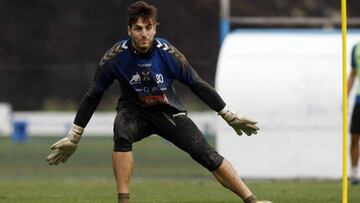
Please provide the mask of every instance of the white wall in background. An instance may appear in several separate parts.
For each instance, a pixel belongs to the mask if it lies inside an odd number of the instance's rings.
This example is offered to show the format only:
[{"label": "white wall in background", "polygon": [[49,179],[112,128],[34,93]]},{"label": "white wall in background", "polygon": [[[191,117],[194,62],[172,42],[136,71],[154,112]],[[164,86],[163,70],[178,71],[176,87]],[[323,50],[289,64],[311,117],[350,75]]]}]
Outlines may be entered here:
[{"label": "white wall in background", "polygon": [[[217,122],[217,146],[220,153],[233,162],[240,174],[245,177],[260,178],[340,178],[342,174],[342,55],[341,32],[337,31],[311,30],[273,30],[241,30],[233,32],[226,37],[221,49],[218,62],[216,80],[216,88],[227,103],[237,112],[258,121],[261,129],[258,135],[251,137],[244,136],[238,137],[224,122]],[[352,45],[360,39],[360,31],[353,30],[348,33],[348,64],[350,64],[350,54]],[[353,101],[353,95],[348,102],[352,107]]]},{"label": "white wall in background", "polygon": [[[51,112],[31,111],[26,112],[14,112],[13,117],[15,121],[25,121],[27,125],[28,132],[30,136],[57,136],[61,135],[65,136],[72,124],[75,117],[75,112]],[[85,130],[85,136],[89,135],[104,136],[113,136],[113,124],[115,116],[115,112],[95,112],[87,126]],[[215,128],[214,124],[218,118],[214,112],[190,112],[189,115],[197,125],[201,131],[208,135],[214,134]]]},{"label": "white wall in background", "polygon": [[9,135],[12,129],[11,127],[12,125],[12,108],[10,104],[8,103],[0,103],[0,135]]}]

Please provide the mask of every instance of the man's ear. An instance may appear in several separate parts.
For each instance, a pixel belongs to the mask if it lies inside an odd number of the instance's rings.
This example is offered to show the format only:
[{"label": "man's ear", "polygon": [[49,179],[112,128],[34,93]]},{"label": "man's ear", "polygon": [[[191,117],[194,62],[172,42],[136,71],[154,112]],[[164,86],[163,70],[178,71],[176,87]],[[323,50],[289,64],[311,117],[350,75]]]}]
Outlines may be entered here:
[{"label": "man's ear", "polygon": [[131,38],[131,27],[130,26],[126,27],[128,28],[128,34]]}]

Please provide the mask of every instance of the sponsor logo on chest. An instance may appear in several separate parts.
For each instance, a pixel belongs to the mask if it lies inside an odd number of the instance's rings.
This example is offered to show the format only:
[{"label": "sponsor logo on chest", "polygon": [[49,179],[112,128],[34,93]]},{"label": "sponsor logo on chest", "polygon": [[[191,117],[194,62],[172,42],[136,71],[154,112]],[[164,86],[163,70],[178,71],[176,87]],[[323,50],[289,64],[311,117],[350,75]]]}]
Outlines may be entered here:
[{"label": "sponsor logo on chest", "polygon": [[139,63],[138,66],[141,67],[150,67],[153,65],[150,63]]}]

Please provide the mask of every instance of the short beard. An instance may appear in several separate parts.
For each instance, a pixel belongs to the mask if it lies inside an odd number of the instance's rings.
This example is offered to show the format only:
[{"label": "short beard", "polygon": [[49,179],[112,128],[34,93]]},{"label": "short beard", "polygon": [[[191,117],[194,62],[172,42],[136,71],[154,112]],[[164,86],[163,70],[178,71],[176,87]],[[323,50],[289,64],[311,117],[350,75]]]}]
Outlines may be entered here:
[{"label": "short beard", "polygon": [[138,46],[134,43],[134,39],[132,43],[134,48],[141,53],[145,53],[149,50],[150,50],[153,44],[154,40],[155,39],[152,39],[149,44],[149,46],[145,48]]}]

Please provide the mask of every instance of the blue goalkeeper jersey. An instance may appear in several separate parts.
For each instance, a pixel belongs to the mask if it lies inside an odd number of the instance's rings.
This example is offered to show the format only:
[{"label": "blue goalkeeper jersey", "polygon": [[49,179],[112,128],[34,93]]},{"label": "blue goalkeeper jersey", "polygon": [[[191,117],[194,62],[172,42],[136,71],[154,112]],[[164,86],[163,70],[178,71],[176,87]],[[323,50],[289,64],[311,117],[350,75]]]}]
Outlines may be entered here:
[{"label": "blue goalkeeper jersey", "polygon": [[117,108],[134,104],[146,108],[150,108],[159,109],[167,111],[186,111],[178,97],[173,86],[174,80],[177,80],[187,86],[203,101],[211,108],[216,111],[220,111],[225,106],[224,102],[215,90],[207,83],[201,79],[193,68],[189,64],[183,54],[167,41],[156,37],[150,50],[146,53],[140,53],[132,47],[131,39],[121,41],[117,43],[105,53],[101,60],[94,79],[79,108],[74,122],[80,126],[85,127],[100,101],[103,94],[114,81],[118,81],[120,88],[120,95]]}]

